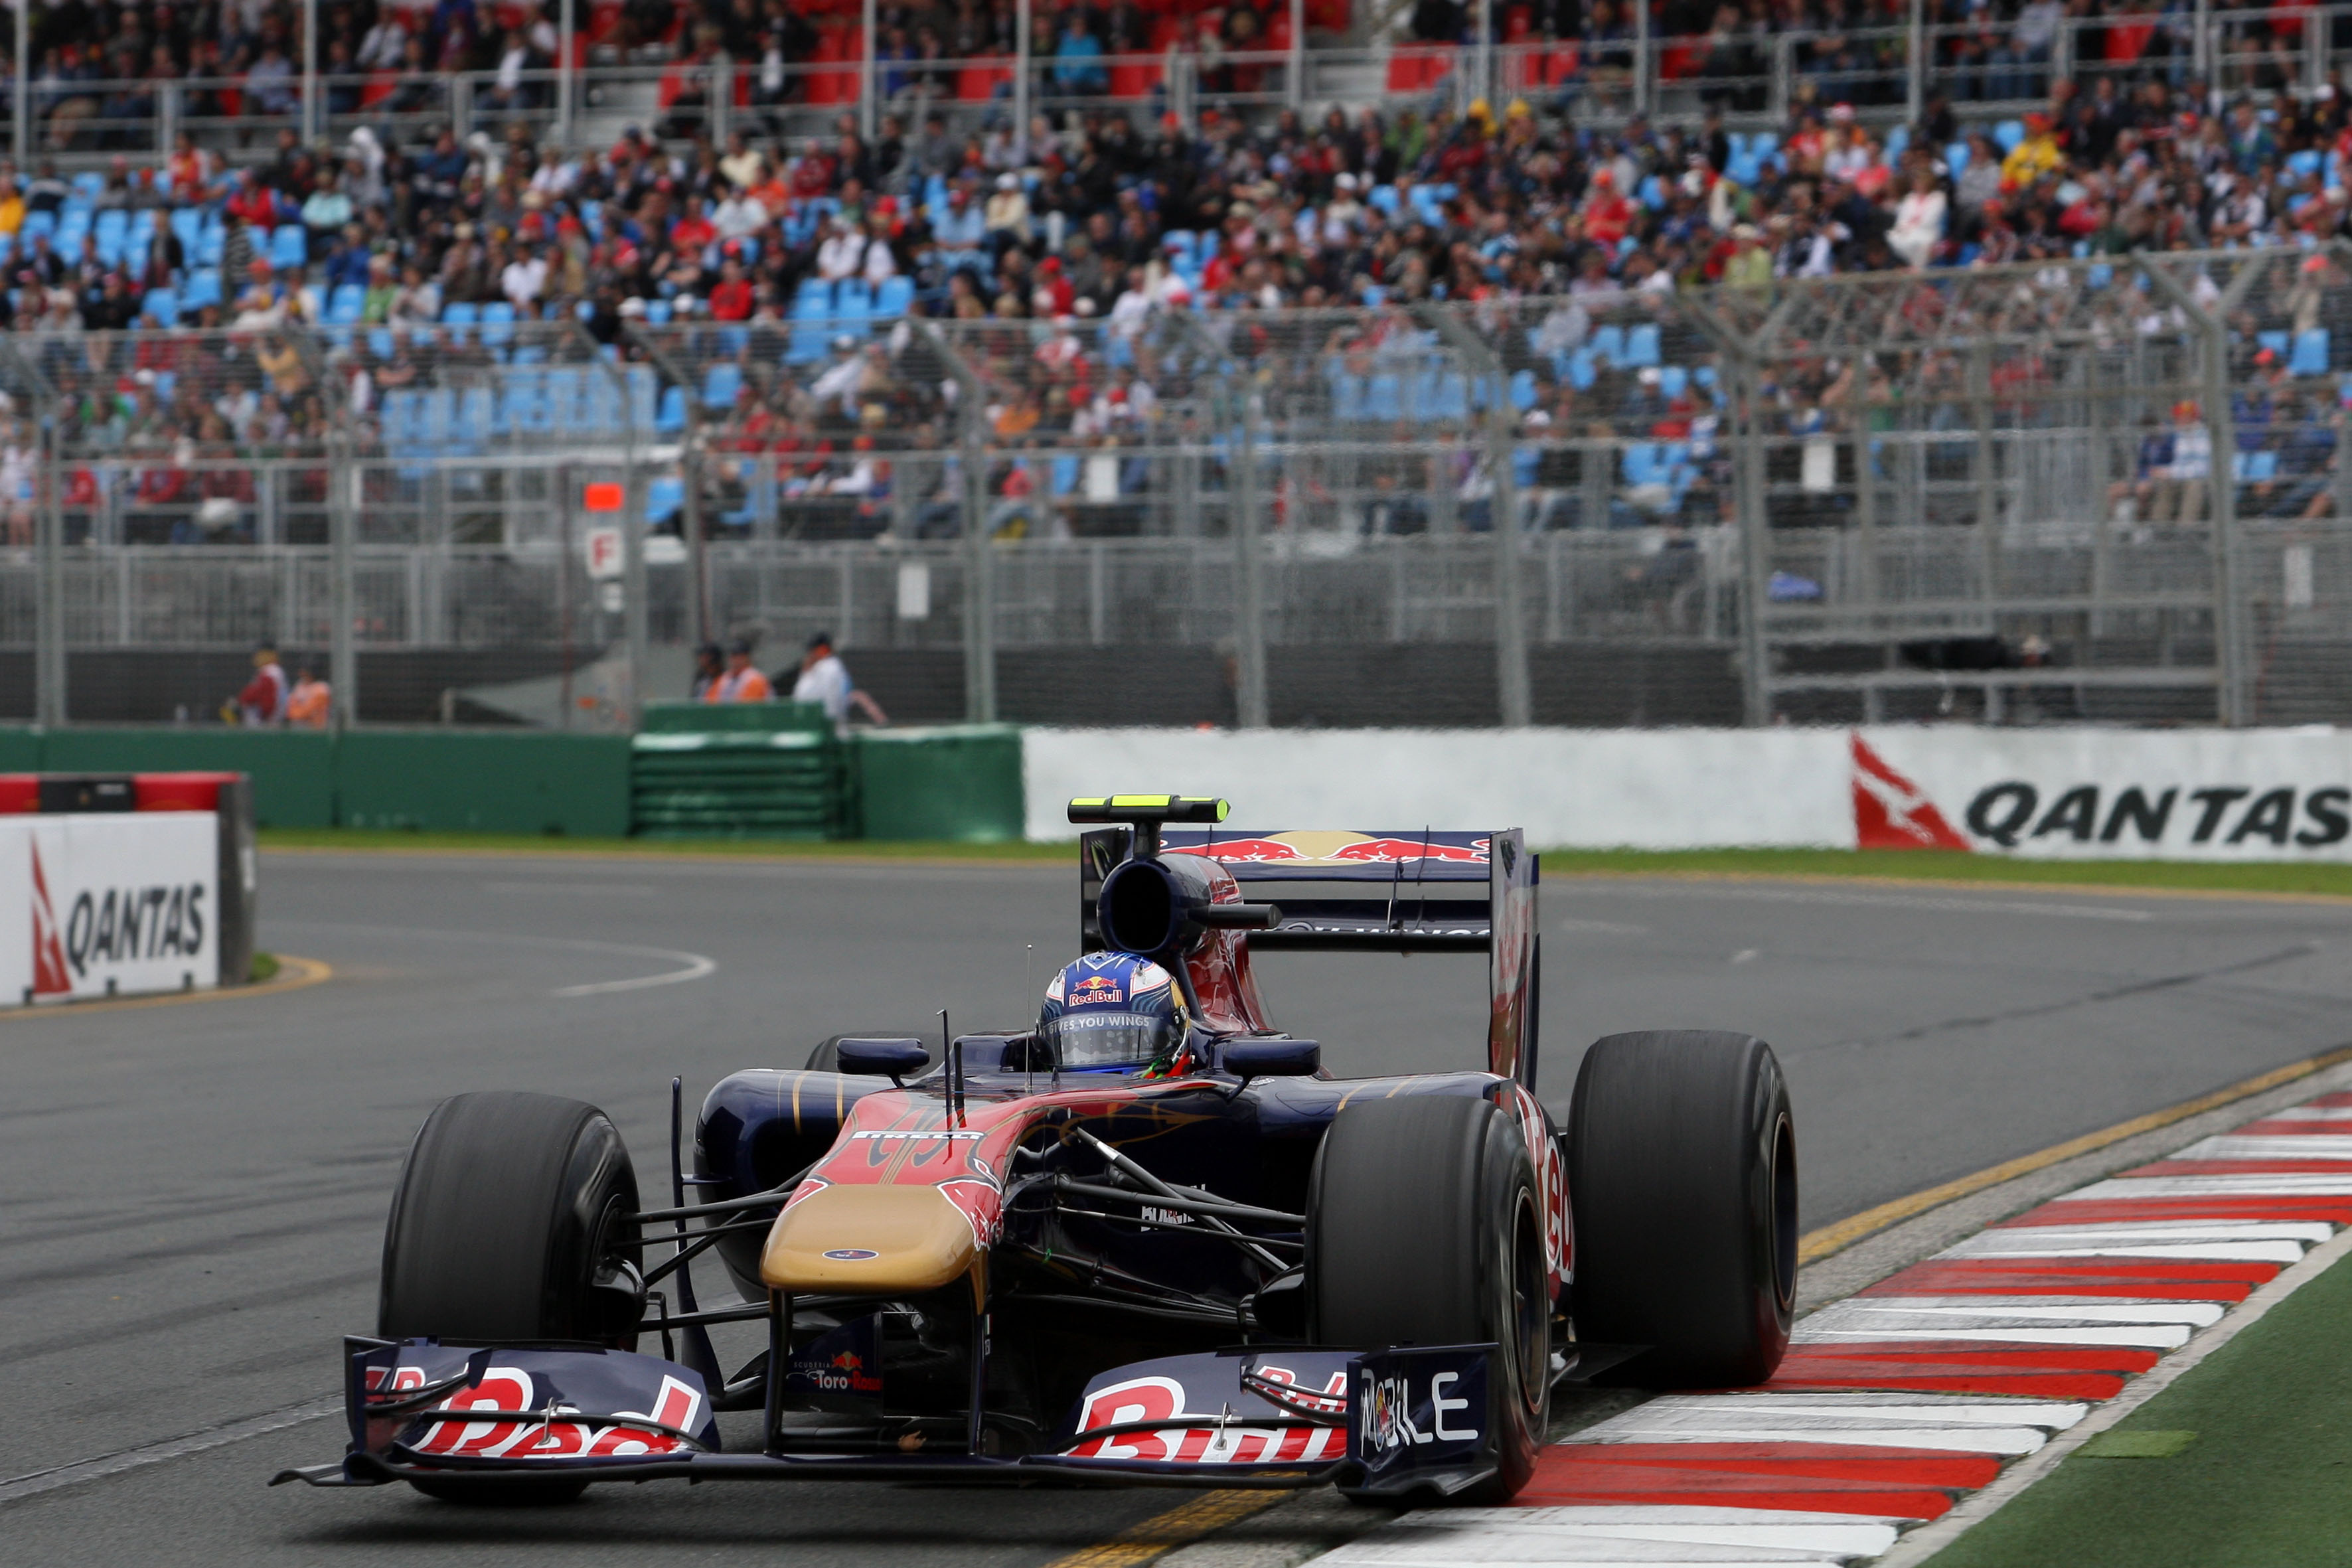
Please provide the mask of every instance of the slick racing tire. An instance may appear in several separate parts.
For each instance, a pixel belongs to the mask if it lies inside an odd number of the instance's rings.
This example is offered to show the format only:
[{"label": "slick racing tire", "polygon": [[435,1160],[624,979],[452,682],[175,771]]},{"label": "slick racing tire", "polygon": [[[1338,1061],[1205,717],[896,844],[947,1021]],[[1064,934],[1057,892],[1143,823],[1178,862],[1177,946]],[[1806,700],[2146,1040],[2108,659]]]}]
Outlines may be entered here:
[{"label": "slick racing tire", "polygon": [[[583,1342],[633,1351],[645,1300],[639,1275],[638,1192],[631,1161],[617,1130],[601,1110],[577,1101],[526,1091],[457,1095],[436,1107],[420,1129],[404,1164],[389,1215],[383,1261],[378,1333],[385,1339],[433,1337],[456,1344]],[[585,1481],[480,1484],[452,1480],[415,1482],[420,1490],[448,1500],[493,1503],[568,1502],[585,1489]]]},{"label": "slick racing tire", "polygon": [[1489,1383],[1488,1428],[1496,1434],[1496,1475],[1445,1501],[1493,1505],[1506,1501],[1528,1483],[1549,1419],[1551,1303],[1543,1215],[1534,1168],[1517,1121],[1482,1097],[1409,1096],[1350,1105],[1338,1115],[1323,1140],[1310,1184],[1305,1265],[1309,1337],[1315,1343],[1363,1348],[1495,1342],[1500,1346]]},{"label": "slick racing tire", "polygon": [[1566,1154],[1576,1242],[1573,1314],[1580,1341],[1652,1347],[1624,1368],[1623,1381],[1652,1387],[1742,1386],[1768,1380],[1786,1351],[1791,1324],[1799,1235],[1796,1145],[1788,1092],[1770,1047],[1748,1036],[1717,1031],[1651,1031],[1607,1036],[1591,1046],[1581,1063],[1570,1111]]}]

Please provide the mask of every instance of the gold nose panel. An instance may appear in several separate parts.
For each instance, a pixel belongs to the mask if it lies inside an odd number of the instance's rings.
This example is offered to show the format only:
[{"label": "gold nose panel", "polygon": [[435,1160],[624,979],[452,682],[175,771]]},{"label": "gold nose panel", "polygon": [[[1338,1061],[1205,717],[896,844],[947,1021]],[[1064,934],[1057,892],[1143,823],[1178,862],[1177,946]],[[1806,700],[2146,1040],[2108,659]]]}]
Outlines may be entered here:
[{"label": "gold nose panel", "polygon": [[796,1292],[828,1291],[894,1293],[936,1289],[971,1270],[979,1248],[969,1220],[938,1188],[928,1185],[835,1184],[814,1193],[780,1215],[761,1254],[761,1278],[770,1289]]}]

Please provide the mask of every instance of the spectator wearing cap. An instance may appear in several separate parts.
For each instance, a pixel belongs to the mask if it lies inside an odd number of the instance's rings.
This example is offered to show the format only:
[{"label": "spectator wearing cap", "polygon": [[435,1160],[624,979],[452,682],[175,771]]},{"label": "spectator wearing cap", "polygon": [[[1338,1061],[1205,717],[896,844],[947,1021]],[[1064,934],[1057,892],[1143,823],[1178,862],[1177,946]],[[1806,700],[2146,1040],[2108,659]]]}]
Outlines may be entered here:
[{"label": "spectator wearing cap", "polygon": [[767,677],[751,666],[754,644],[749,639],[739,638],[728,646],[723,669],[703,692],[703,701],[713,703],[765,702],[772,700],[772,687]]},{"label": "spectator wearing cap", "polygon": [[856,689],[849,671],[834,648],[829,633],[819,632],[808,643],[791,696],[793,702],[817,704],[837,728],[846,726],[853,706],[866,715],[874,724],[886,725],[888,721],[881,708],[866,693]]}]

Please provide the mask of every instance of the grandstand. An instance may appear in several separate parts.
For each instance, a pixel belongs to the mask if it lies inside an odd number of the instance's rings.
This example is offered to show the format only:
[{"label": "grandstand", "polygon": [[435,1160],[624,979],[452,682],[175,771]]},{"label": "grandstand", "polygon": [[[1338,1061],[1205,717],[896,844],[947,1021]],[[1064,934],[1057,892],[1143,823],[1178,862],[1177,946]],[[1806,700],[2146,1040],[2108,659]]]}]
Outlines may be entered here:
[{"label": "grandstand", "polygon": [[[257,627],[407,658],[545,666],[751,627],[788,637],[827,626],[914,672],[892,711],[993,712],[972,661],[1126,647],[1193,649],[1179,718],[1333,717],[1328,694],[1282,698],[1285,648],[1420,650],[1426,712],[1659,721],[1968,711],[2000,718],[2045,677],[1954,668],[1961,643],[2107,674],[2064,681],[2070,712],[2124,718],[2336,716],[2282,648],[2338,637],[2336,531],[2352,510],[2341,440],[2352,380],[2347,238],[2352,10],[2173,12],[2142,28],[2034,3],[1977,9],[1493,4],[893,7],[602,5],[335,6],[307,53],[300,11],[194,5],[38,20],[0,187],[5,537],[53,536],[84,586],[0,597],[0,646],[62,616],[68,647],[225,648]],[[570,497],[591,469],[626,477],[644,581],[625,612],[561,563],[590,523]],[[1596,707],[1540,670],[1571,647],[1585,671],[1684,659],[1651,694]],[[459,711],[423,678],[379,719]],[[341,576],[362,612],[341,628],[319,584]],[[1036,675],[1028,712],[1054,717],[1061,676]]]}]

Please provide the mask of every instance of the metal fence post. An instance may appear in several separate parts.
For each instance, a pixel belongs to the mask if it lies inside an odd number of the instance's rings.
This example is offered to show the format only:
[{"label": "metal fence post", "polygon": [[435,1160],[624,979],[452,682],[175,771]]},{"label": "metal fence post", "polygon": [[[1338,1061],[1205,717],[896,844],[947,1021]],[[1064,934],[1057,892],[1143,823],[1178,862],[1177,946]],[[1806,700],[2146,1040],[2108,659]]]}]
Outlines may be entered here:
[{"label": "metal fence post", "polygon": [[1491,483],[1491,522],[1495,549],[1493,568],[1499,707],[1503,726],[1521,729],[1532,723],[1530,680],[1522,596],[1521,528],[1512,451],[1513,420],[1506,369],[1500,358],[1452,309],[1438,305],[1424,312],[1424,318],[1467,364],[1474,385],[1482,380],[1489,387],[1485,431]]},{"label": "metal fence post", "polygon": [[[2209,479],[2213,566],[2212,607],[2218,687],[2217,717],[2223,726],[2239,727],[2252,721],[2246,709],[2244,651],[2241,645],[2242,606],[2238,584],[2234,424],[2229,401],[2228,333],[2225,321],[2208,311],[2188,289],[2161,268],[2150,267],[2145,273],[2191,325],[2199,340],[2202,389],[2202,413],[2210,441]],[[2259,274],[2250,274],[2235,280],[2222,298],[2225,308],[2234,302],[2230,297]]]},{"label": "metal fence post", "polygon": [[1242,729],[1263,729],[1269,723],[1265,625],[1264,558],[1256,450],[1264,437],[1254,397],[1245,384],[1239,392],[1241,441],[1235,467],[1234,547],[1237,575],[1236,638],[1236,724]]},{"label": "metal fence post", "polygon": [[[1013,86],[1013,147],[1025,149],[1029,130],[1031,97],[1031,33],[1033,10],[1032,0],[1016,0],[1015,69]],[[1027,161],[1034,162],[1034,150],[1028,150]]]},{"label": "metal fence post", "polygon": [[29,69],[29,15],[31,0],[16,0],[15,19],[15,74],[13,87],[13,153],[20,170],[31,168],[31,80]]},{"label": "metal fence post", "polygon": [[38,574],[37,609],[37,721],[45,727],[61,726],[68,718],[63,580],[63,465],[57,447],[56,411],[46,409],[42,423],[42,500],[37,511]]},{"label": "metal fence post", "polygon": [[559,51],[557,64],[556,141],[559,148],[568,151],[572,142],[576,91],[575,34],[575,0],[561,0],[559,11]]},{"label": "metal fence post", "polygon": [[350,729],[358,720],[355,633],[354,534],[361,499],[361,468],[347,430],[331,436],[328,521],[331,552],[331,625],[330,658],[331,718],[336,730]]},{"label": "metal fence post", "polygon": [[964,500],[961,531],[965,549],[963,632],[967,721],[977,723],[994,722],[996,718],[993,555],[987,518],[986,455],[982,428],[985,391],[979,374],[953,347],[935,322],[918,322],[957,384]]},{"label": "metal fence post", "polygon": [[1744,359],[1737,360],[1733,377],[1735,407],[1740,426],[1734,437],[1739,444],[1735,483],[1739,516],[1746,605],[1742,617],[1742,676],[1746,723],[1762,727],[1772,722],[1769,637],[1765,622],[1770,602],[1769,524],[1763,432],[1755,367]]},{"label": "metal fence post", "polygon": [[860,35],[864,50],[859,79],[858,122],[860,138],[869,142],[875,137],[879,85],[877,74],[877,0],[863,0]]}]

